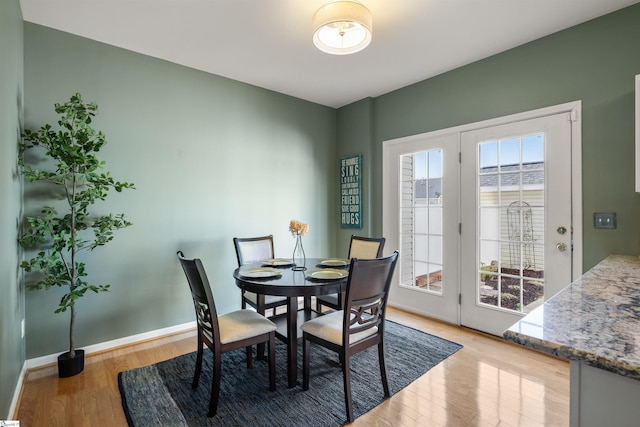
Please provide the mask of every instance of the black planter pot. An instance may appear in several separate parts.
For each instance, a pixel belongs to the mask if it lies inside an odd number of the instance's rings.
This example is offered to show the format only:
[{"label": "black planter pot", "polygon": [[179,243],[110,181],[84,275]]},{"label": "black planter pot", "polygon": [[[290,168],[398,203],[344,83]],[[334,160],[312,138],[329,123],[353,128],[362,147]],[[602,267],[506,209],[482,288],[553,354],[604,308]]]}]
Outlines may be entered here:
[{"label": "black planter pot", "polygon": [[73,376],[83,371],[84,367],[84,350],[75,350],[75,357],[73,358],[69,357],[69,352],[66,352],[58,356],[58,367],[59,377],[61,378]]}]

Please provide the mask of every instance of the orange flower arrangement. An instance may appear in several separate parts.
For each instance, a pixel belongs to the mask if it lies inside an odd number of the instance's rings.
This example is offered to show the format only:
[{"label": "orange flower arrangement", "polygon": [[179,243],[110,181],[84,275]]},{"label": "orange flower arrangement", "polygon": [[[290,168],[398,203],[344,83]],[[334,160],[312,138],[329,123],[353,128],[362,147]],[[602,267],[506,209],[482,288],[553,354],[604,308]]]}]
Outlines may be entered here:
[{"label": "orange flower arrangement", "polygon": [[302,236],[306,235],[308,231],[308,224],[296,220],[292,220],[290,221],[289,230],[293,236],[301,235]]}]

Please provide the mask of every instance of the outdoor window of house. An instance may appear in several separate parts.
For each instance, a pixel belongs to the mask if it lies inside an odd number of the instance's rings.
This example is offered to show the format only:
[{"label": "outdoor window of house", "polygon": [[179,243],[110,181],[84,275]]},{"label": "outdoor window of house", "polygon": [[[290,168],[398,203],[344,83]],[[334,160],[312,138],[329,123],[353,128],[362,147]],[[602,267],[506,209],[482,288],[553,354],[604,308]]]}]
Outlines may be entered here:
[{"label": "outdoor window of house", "polygon": [[400,203],[401,283],[438,294],[442,294],[442,257],[443,243],[442,211],[443,205],[442,182],[442,149],[435,149],[401,156],[401,199]]}]

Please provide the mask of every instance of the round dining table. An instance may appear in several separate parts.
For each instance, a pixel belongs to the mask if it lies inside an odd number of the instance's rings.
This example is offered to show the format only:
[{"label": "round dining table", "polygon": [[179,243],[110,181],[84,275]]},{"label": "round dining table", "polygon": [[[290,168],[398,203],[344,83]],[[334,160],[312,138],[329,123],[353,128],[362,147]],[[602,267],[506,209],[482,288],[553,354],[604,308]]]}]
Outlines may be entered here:
[{"label": "round dining table", "polygon": [[[320,264],[327,258],[307,258],[306,263],[307,269],[302,271],[294,270],[291,265],[271,265],[267,266],[279,270],[268,277],[251,277],[250,272],[265,268],[265,263],[247,264],[234,270],[233,275],[237,286],[245,291],[267,295],[284,296],[288,298],[287,313],[278,314],[268,318],[277,324],[276,336],[287,344],[288,385],[293,388],[297,383],[297,348],[302,336],[299,325],[321,314],[313,310],[311,306],[311,297],[314,296],[345,292],[348,279],[348,266],[327,266]],[[335,278],[326,278],[327,274],[318,274],[318,270],[323,270],[328,268],[340,272]],[[304,297],[304,304],[303,309],[299,310],[298,303],[298,297]]]}]

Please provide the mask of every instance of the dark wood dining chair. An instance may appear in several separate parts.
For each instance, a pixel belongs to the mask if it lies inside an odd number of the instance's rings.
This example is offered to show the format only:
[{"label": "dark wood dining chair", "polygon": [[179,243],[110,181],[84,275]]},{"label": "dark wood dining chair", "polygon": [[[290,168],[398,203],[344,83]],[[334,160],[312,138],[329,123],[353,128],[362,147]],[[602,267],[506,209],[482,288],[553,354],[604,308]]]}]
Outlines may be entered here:
[{"label": "dark wood dining chair", "polygon": [[390,396],[384,359],[384,333],[387,298],[398,257],[398,250],[391,255],[383,258],[371,259],[351,258],[344,310],[335,311],[306,322],[301,327],[303,334],[303,390],[309,390],[310,364],[310,343],[315,343],[338,353],[342,366],[345,403],[348,422],[353,422],[353,411],[350,372],[350,357],[377,344],[380,371],[385,399]]},{"label": "dark wood dining chair", "polygon": [[222,353],[246,347],[247,368],[252,368],[252,346],[266,343],[268,347],[269,381],[269,391],[276,391],[275,366],[275,335],[276,325],[265,317],[251,310],[239,310],[218,316],[209,282],[203,265],[200,259],[185,259],[184,254],[178,250],[177,255],[188,281],[194,305],[197,323],[197,331],[198,345],[195,371],[192,383],[194,390],[198,385],[202,366],[204,343],[213,352],[213,374],[208,416],[212,417],[216,414],[220,390],[221,360]]},{"label": "dark wood dining chair", "polygon": [[[238,267],[248,264],[259,262],[274,258],[274,252],[273,235],[244,238],[237,237],[233,238],[238,263]],[[256,309],[258,313],[266,316],[266,310],[273,309],[273,315],[275,315],[275,308],[287,305],[287,298],[282,296],[278,296],[259,294],[242,290],[242,295],[241,308],[246,308],[247,304]]]},{"label": "dark wood dining chair", "polygon": [[[378,258],[382,257],[383,250],[386,239],[384,237],[380,238],[371,238],[352,235],[348,255],[349,259],[353,258],[366,259]],[[344,303],[345,294],[343,293],[339,294],[335,293],[333,294],[323,295],[316,297],[316,312],[322,312],[322,305],[336,310],[342,310]]]}]

